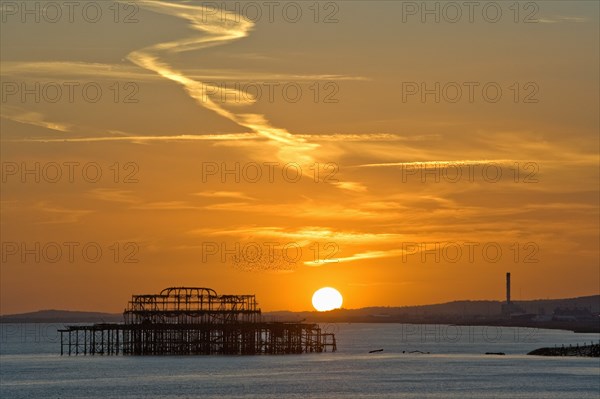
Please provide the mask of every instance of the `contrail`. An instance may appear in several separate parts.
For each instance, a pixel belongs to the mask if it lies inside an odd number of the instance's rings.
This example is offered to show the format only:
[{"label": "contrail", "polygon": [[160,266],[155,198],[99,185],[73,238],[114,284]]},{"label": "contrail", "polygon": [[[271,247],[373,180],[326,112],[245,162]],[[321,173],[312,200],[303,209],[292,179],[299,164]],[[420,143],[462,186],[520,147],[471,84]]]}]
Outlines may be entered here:
[{"label": "contrail", "polygon": [[206,6],[196,6],[185,4],[178,4],[156,1],[140,2],[142,6],[157,12],[181,18],[190,22],[192,28],[203,33],[203,35],[153,45],[130,53],[127,57],[130,61],[143,68],[154,72],[183,86],[191,98],[202,106],[239,125],[248,128],[267,139],[278,147],[279,151],[278,155],[282,161],[295,161],[301,163],[312,163],[312,156],[308,153],[319,145],[296,136],[284,129],[271,126],[263,115],[255,114],[238,114],[231,112],[213,101],[207,89],[212,86],[208,83],[195,80],[169,65],[164,59],[165,53],[181,52],[204,49],[210,47],[224,44],[248,36],[255,24],[230,11],[222,11],[216,14],[214,9]]}]

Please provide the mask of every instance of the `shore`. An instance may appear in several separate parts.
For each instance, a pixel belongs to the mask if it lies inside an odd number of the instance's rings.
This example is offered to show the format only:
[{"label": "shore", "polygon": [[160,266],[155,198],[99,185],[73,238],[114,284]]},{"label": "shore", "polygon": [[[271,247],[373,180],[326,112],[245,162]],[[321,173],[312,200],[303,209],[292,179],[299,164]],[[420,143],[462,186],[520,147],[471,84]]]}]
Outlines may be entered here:
[{"label": "shore", "polygon": [[565,346],[552,348],[540,348],[535,350],[528,353],[528,355],[541,356],[565,356],[588,357],[600,357],[600,344],[589,344],[591,345],[574,346],[570,345],[566,348]]}]

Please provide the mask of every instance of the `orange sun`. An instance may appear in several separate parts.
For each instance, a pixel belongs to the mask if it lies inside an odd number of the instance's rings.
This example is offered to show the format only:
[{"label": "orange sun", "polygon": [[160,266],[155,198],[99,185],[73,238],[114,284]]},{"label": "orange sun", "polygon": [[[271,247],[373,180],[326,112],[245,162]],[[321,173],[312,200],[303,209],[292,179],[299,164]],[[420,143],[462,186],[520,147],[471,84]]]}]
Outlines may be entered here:
[{"label": "orange sun", "polygon": [[339,291],[333,288],[329,287],[325,287],[316,291],[313,295],[312,299],[312,303],[314,307],[317,311],[327,311],[340,308],[342,306],[343,300],[342,296]]}]

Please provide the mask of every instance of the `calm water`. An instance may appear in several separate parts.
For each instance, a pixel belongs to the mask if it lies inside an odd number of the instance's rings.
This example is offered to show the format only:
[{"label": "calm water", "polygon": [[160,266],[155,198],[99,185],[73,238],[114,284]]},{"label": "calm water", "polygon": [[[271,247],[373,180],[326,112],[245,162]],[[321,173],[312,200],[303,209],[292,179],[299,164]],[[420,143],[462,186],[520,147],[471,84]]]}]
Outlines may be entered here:
[{"label": "calm water", "polygon": [[[600,399],[600,360],[588,358],[544,358],[525,356],[526,352],[539,347],[599,341],[600,334],[577,334],[561,331],[518,328],[427,326],[415,326],[396,324],[342,324],[324,325],[325,329],[337,333],[338,353],[282,356],[228,357],[213,356],[207,357],[61,357],[56,328],[63,325],[43,324],[0,324],[0,397],[4,399],[21,398],[267,398],[526,398],[551,399],[555,398]],[[484,352],[505,352],[507,356],[485,356]],[[368,354],[369,350],[384,348],[382,353]],[[417,350],[431,354],[408,353]]]}]

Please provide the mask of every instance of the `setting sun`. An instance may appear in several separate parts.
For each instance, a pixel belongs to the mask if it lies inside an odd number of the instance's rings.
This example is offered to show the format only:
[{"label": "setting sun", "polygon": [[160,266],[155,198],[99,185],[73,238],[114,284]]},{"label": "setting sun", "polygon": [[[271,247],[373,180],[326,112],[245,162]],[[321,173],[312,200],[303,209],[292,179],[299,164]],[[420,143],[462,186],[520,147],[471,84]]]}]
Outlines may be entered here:
[{"label": "setting sun", "polygon": [[266,397],[338,399],[342,397],[600,399],[600,17],[600,0],[377,0],[0,0],[0,399],[126,397],[130,399]]},{"label": "setting sun", "polygon": [[339,291],[333,288],[329,287],[325,287],[316,291],[313,295],[312,299],[312,303],[314,307],[317,311],[327,311],[340,308],[342,306],[343,300],[342,296]]}]

